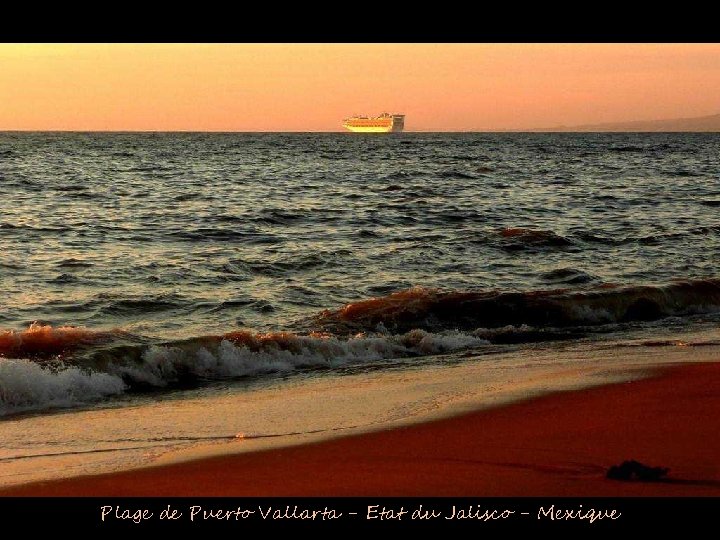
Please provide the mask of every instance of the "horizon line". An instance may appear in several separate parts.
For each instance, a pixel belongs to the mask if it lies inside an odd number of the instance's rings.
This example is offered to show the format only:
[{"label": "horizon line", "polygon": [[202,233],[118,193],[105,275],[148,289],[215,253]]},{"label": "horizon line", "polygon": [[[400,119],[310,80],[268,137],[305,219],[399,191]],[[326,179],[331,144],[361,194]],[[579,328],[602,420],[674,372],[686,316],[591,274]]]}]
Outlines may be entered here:
[{"label": "horizon line", "polygon": [[578,134],[583,133],[720,133],[720,129],[716,131],[700,130],[620,130],[573,130],[572,128],[558,127],[556,128],[534,128],[512,129],[507,128],[464,130],[407,130],[397,133],[363,133],[359,134],[341,130],[333,131],[328,130],[302,131],[287,130],[283,131],[263,130],[245,131],[239,130],[235,131],[217,130],[109,130],[57,129],[0,129],[0,133],[4,134],[15,133],[76,133],[80,134],[91,133],[116,134],[169,134],[173,133],[200,134],[346,134],[350,136],[367,136],[409,134],[434,133],[447,133],[451,134],[464,133],[572,133]]}]

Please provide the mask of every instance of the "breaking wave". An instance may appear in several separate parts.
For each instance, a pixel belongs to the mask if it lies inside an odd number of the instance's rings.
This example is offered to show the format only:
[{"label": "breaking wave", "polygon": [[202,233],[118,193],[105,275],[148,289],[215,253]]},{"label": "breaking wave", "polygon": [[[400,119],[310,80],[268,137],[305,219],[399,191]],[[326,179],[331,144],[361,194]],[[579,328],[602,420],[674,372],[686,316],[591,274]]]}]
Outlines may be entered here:
[{"label": "breaking wave", "polygon": [[[56,327],[35,323],[25,330],[0,332],[0,415],[34,410],[81,405],[123,393],[200,384],[205,381],[227,378],[252,377],[311,369],[333,369],[374,364],[387,365],[388,360],[436,355],[465,350],[481,351],[486,346],[576,338],[588,332],[607,332],[621,324],[720,311],[720,279],[673,282],[662,286],[627,286],[601,285],[580,289],[560,289],[519,292],[485,291],[447,291],[417,287],[353,303],[336,310],[327,310],[304,322],[304,331],[262,333],[243,331],[165,342],[118,331],[100,331],[70,326]],[[575,280],[579,274],[571,268],[548,277]]]},{"label": "breaking wave", "polygon": [[101,342],[108,339],[111,334],[107,332],[97,332],[82,328],[66,326],[54,328],[49,325],[44,325],[37,323],[33,323],[25,330],[21,331],[9,330],[0,332],[0,357],[14,358],[33,357],[49,357],[66,353],[73,351],[81,347]]},{"label": "breaking wave", "polygon": [[[311,368],[334,368],[392,359],[438,354],[485,345],[489,342],[481,337],[454,332],[434,334],[418,329],[401,335],[357,335],[344,340],[327,334],[299,335],[287,332],[259,334],[248,332],[237,332],[164,344],[109,347],[83,357],[64,358],[52,363],[41,364],[28,359],[0,358],[0,415],[32,410],[79,405],[128,391],[149,390],[187,384],[196,384],[204,380],[257,376],[270,373],[282,373]],[[80,335],[87,330],[76,329]],[[63,329],[64,336],[69,329]]]},{"label": "breaking wave", "polygon": [[59,369],[52,369],[26,359],[10,359],[0,358],[0,416],[33,410],[72,406],[93,401],[122,393],[127,387],[121,378],[107,373],[88,371],[72,366]]},{"label": "breaking wave", "polygon": [[384,296],[349,304],[338,310],[325,311],[318,316],[316,321],[320,328],[337,334],[367,330],[381,325],[393,332],[404,332],[414,328],[421,328],[431,331],[450,329],[465,331],[480,328],[496,328],[511,325],[528,325],[536,328],[586,326],[653,320],[671,316],[681,316],[720,310],[720,279],[676,281],[665,286],[626,286],[602,285],[586,290],[557,289],[522,292],[479,291],[447,291],[417,287]]}]

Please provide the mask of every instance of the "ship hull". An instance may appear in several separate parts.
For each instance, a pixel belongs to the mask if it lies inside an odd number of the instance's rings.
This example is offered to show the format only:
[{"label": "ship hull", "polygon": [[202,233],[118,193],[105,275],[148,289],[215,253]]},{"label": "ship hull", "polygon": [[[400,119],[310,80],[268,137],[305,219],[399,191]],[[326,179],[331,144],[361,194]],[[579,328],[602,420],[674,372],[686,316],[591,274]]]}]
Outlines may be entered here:
[{"label": "ship hull", "polygon": [[386,133],[393,132],[393,126],[381,127],[354,126],[348,125],[343,126],[348,130],[352,132],[365,133]]}]

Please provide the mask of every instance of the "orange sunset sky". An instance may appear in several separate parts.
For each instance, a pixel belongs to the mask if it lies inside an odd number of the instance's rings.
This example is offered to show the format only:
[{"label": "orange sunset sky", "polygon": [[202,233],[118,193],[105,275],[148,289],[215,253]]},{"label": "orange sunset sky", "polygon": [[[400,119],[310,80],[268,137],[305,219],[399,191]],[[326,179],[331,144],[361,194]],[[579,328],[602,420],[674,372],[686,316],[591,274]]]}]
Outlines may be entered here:
[{"label": "orange sunset sky", "polygon": [[698,116],[720,113],[720,44],[62,44],[58,45],[0,44],[0,130],[169,130],[218,131],[339,131],[342,118],[354,114],[374,115],[384,111],[407,114],[406,130],[454,131],[533,128],[591,123]]}]

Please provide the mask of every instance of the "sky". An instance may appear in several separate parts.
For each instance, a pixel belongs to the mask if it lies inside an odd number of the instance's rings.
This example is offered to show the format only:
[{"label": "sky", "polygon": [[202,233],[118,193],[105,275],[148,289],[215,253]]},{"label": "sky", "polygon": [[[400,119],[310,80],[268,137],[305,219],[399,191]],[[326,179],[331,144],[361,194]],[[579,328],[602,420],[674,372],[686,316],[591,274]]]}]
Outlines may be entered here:
[{"label": "sky", "polygon": [[375,115],[384,112],[406,114],[406,131],[461,131],[534,128],[720,114],[720,44],[0,44],[0,130],[201,131],[340,131],[342,118],[356,114]]}]

